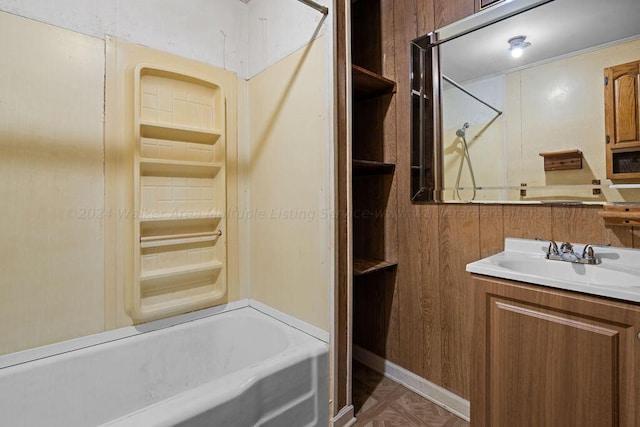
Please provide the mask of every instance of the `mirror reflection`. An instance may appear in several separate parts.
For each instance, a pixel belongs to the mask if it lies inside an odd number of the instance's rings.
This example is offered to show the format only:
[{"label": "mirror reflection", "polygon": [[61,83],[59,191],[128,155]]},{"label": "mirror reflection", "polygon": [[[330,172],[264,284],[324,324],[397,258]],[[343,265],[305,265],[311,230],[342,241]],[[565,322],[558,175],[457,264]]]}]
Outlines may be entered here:
[{"label": "mirror reflection", "polygon": [[[434,55],[438,57],[439,69],[435,66],[434,107],[436,114],[423,116],[427,121],[435,117],[439,127],[435,134],[436,152],[442,164],[434,169],[441,174],[433,180],[442,187],[433,189],[445,201],[524,201],[637,202],[640,196],[640,138],[638,127],[638,78],[640,59],[640,3],[635,0],[616,0],[608,2],[593,0],[553,0],[536,6],[526,11],[459,36],[465,23],[454,24],[438,32],[442,43],[429,45],[425,38],[417,41],[427,59]],[[429,81],[425,79],[425,92],[430,92]]]}]

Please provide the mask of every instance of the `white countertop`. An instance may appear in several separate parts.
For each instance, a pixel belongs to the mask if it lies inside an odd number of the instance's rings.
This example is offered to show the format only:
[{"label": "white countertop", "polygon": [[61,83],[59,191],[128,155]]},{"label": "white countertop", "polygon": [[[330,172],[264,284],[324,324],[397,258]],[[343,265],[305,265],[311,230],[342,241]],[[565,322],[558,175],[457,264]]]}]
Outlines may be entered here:
[{"label": "white countertop", "polygon": [[[594,246],[595,257],[600,263],[593,265],[546,259],[549,242],[525,239],[505,238],[505,251],[466,265],[466,270],[472,273],[562,289],[635,302],[640,302],[640,250],[605,246]],[[584,244],[575,243],[574,248],[575,254],[581,254]],[[562,242],[557,242],[559,247]]]}]

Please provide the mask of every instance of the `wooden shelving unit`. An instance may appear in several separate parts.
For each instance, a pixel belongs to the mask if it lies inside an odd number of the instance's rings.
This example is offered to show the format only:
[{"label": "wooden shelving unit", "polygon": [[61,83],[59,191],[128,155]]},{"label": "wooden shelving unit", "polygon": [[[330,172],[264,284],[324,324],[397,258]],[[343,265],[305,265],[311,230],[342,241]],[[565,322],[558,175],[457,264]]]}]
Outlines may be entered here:
[{"label": "wooden shelving unit", "polygon": [[351,11],[352,45],[352,116],[352,177],[353,211],[353,277],[367,277],[358,280],[361,288],[367,288],[370,283],[394,283],[392,276],[384,276],[379,273],[393,270],[396,266],[396,236],[392,233],[395,217],[386,213],[395,209],[395,197],[389,192],[394,191],[393,182],[395,174],[395,154],[391,140],[396,134],[385,127],[386,117],[397,90],[396,82],[384,76],[385,71],[382,58],[381,0],[366,1],[353,2]]}]

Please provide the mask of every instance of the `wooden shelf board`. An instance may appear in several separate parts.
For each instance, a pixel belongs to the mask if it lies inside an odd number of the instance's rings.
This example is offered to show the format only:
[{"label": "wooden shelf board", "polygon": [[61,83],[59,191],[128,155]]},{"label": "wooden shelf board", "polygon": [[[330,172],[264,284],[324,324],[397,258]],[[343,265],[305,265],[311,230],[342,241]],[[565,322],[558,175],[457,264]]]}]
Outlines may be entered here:
[{"label": "wooden shelf board", "polygon": [[390,262],[382,260],[378,260],[362,258],[354,258],[353,263],[353,272],[354,276],[359,276],[363,275],[395,268],[398,264],[394,262]]},{"label": "wooden shelf board", "polygon": [[374,161],[362,160],[358,160],[354,159],[352,163],[353,163],[353,174],[358,176],[379,175],[390,175],[394,173],[395,169],[395,164]]},{"label": "wooden shelf board", "polygon": [[354,98],[358,100],[396,93],[397,83],[380,75],[356,65],[352,65],[353,91]]},{"label": "wooden shelf board", "polygon": [[629,227],[636,226],[640,226],[640,206],[624,206],[606,205],[603,210],[599,211],[597,214],[603,218],[606,226],[624,226]]},{"label": "wooden shelf board", "polygon": [[582,169],[582,163],[583,155],[582,151],[575,149],[571,150],[567,150],[550,152],[540,152],[539,155],[544,158],[544,170],[547,171]]}]

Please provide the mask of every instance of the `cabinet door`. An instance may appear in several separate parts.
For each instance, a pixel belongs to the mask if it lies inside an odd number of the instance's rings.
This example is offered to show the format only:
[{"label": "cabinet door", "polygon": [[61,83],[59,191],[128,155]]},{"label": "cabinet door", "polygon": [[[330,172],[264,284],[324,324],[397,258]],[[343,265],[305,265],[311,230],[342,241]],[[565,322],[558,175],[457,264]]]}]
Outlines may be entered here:
[{"label": "cabinet door", "polygon": [[640,60],[605,69],[605,120],[607,151],[607,177],[611,179],[628,178],[640,178]]},{"label": "cabinet door", "polygon": [[476,322],[474,383],[472,388],[471,417],[474,426],[516,426],[575,427],[639,426],[640,420],[636,420],[639,389],[636,373],[640,366],[640,342],[636,336],[640,328],[640,308],[602,301],[592,298],[507,282],[476,278],[476,308],[478,317]]},{"label": "cabinet door", "polygon": [[607,129],[606,130],[609,142],[615,148],[632,144],[640,144],[639,103],[640,61],[633,62],[612,67],[605,69],[605,109]]}]

